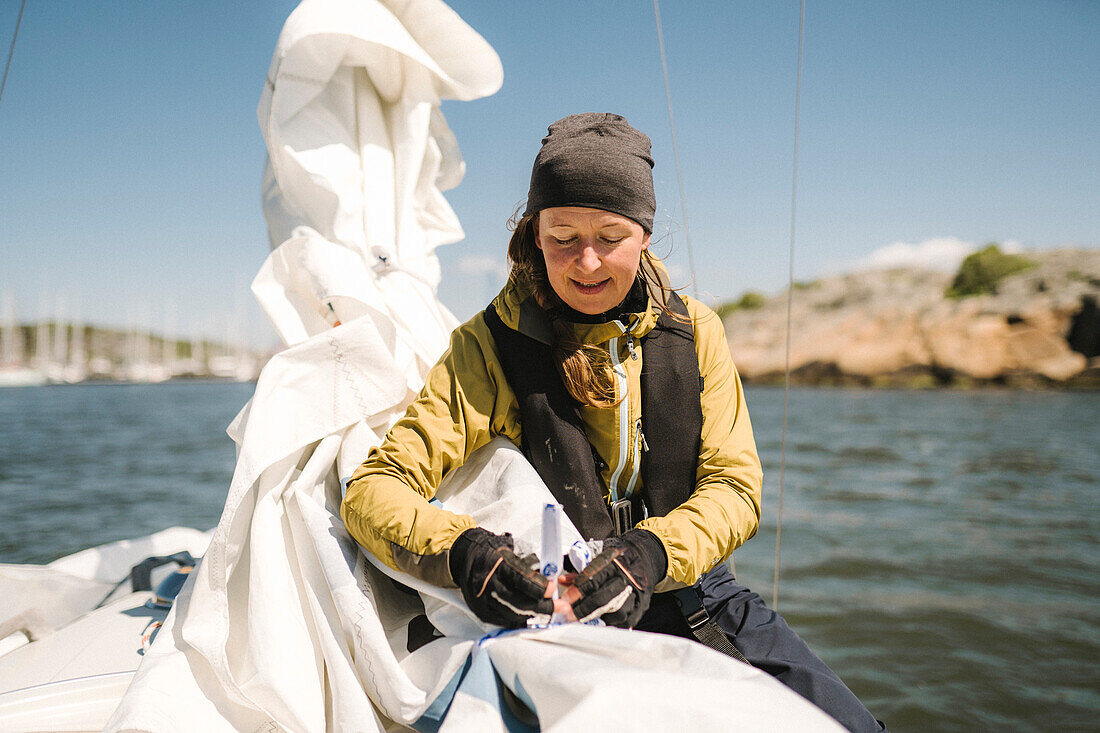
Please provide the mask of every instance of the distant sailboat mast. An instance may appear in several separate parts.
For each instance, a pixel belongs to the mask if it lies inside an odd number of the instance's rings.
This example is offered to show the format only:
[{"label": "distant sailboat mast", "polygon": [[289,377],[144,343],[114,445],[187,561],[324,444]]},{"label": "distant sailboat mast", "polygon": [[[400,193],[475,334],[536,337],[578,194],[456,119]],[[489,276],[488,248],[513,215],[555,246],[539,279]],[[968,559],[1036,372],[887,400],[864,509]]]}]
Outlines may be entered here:
[{"label": "distant sailboat mast", "polygon": [[177,359],[175,334],[176,330],[175,317],[175,308],[165,300],[163,313],[164,327],[162,332],[161,355],[161,361],[168,378],[175,376]]},{"label": "distant sailboat mast", "polygon": [[0,344],[0,364],[13,365],[21,365],[23,360],[23,342],[21,329],[17,322],[13,296],[9,293],[5,295],[4,306],[3,338]]},{"label": "distant sailboat mast", "polygon": [[37,325],[35,339],[34,362],[37,369],[45,374],[49,361],[50,325],[46,320],[40,320]]},{"label": "distant sailboat mast", "polygon": [[75,321],[70,324],[71,334],[68,368],[69,381],[82,381],[87,376],[87,360],[84,343],[85,339],[84,327],[79,321]]},{"label": "distant sailboat mast", "polygon": [[14,335],[15,327],[8,322],[5,321],[2,341],[0,341],[0,364],[11,364],[15,363],[14,352],[15,352],[14,341]]},{"label": "distant sailboat mast", "polygon": [[56,302],[49,361],[51,366],[55,369],[61,369],[68,362],[68,351],[67,328],[64,317],[64,303],[59,297]]},{"label": "distant sailboat mast", "polygon": [[0,339],[0,387],[12,387],[41,385],[47,382],[44,373],[38,369],[30,368],[26,362],[25,341],[21,327],[16,316],[14,296],[10,289],[5,292],[3,320],[0,324],[2,331],[2,339]]}]

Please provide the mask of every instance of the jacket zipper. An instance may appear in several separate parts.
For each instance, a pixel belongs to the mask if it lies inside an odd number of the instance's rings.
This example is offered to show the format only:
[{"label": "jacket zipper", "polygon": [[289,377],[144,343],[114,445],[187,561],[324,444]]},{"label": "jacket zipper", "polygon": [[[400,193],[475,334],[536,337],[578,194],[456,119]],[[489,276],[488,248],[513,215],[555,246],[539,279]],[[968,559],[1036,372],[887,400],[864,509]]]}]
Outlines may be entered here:
[{"label": "jacket zipper", "polygon": [[635,427],[635,435],[633,457],[633,464],[631,476],[627,487],[626,496],[629,497],[633,495],[637,481],[640,474],[641,454],[642,450],[648,452],[649,448],[646,442],[642,429],[642,421],[640,417],[636,422]]},{"label": "jacket zipper", "polygon": [[[612,475],[609,484],[610,499],[613,503],[621,498],[619,494],[619,485],[628,456],[630,439],[629,398],[627,394],[627,380],[625,368],[619,357],[619,341],[621,335],[611,338],[609,345],[609,351],[618,389],[617,396],[621,396],[618,408],[619,436],[619,457],[615,470]],[[627,333],[627,329],[620,321],[616,320],[615,324],[623,334]],[[628,343],[631,337],[627,335]]]}]

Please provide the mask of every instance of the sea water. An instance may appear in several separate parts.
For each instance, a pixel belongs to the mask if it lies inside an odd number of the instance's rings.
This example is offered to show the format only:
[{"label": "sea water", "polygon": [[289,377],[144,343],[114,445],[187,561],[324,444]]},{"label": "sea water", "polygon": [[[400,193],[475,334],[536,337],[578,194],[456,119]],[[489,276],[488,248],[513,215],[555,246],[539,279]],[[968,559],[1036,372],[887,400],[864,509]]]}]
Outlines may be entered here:
[{"label": "sea water", "polygon": [[[893,731],[1098,730],[1100,704],[1100,393],[948,392],[798,389],[790,392],[783,498],[778,607],[788,621]],[[0,390],[0,562],[45,562],[85,547],[181,524],[206,529],[217,523],[233,471],[235,450],[224,429],[252,394],[249,384],[173,383],[162,385],[84,385]],[[775,560],[783,395],[778,389],[749,386],[746,394],[766,474],[764,515],[758,535],[734,554],[737,577],[772,603]]]}]

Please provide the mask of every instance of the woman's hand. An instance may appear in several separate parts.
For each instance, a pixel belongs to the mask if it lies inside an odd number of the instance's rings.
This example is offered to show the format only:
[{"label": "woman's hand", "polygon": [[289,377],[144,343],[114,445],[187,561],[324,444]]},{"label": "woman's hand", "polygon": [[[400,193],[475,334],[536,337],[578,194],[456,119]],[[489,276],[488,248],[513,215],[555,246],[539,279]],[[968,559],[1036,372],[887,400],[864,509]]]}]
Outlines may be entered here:
[{"label": "woman's hand", "polygon": [[[569,594],[576,592],[571,583],[575,574],[562,574],[556,579],[550,579],[544,596],[553,600],[553,613],[562,617],[566,622],[576,622],[577,618],[571,605],[572,599]],[[559,593],[558,597],[554,598],[555,591]]]},{"label": "woman's hand", "polygon": [[472,528],[462,533],[451,548],[449,562],[452,577],[470,608],[482,621],[507,628],[520,628],[526,626],[529,619],[548,624],[556,604],[550,597],[553,591],[546,578],[539,573],[537,559],[520,558],[514,553],[512,537],[508,535],[497,535],[481,528]]},{"label": "woman's hand", "polygon": [[559,581],[564,590],[560,600],[569,603],[575,618],[582,622],[601,617],[607,624],[627,628],[635,625],[647,609],[655,586],[664,576],[667,570],[667,556],[659,539],[648,530],[632,529],[617,538],[609,538],[603,542],[603,551],[575,576],[560,576]]}]

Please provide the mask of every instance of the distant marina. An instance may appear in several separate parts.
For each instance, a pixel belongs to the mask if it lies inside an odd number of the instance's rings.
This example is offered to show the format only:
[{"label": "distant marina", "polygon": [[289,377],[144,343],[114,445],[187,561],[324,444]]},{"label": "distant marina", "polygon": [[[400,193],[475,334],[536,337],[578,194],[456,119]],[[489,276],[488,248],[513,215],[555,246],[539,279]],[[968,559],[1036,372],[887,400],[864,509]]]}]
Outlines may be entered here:
[{"label": "distant marina", "polygon": [[30,324],[17,324],[11,319],[0,324],[0,387],[114,382],[147,384],[188,379],[212,379],[237,382],[254,381],[270,355],[236,344],[214,341],[204,337],[189,339],[174,338],[138,328],[122,329],[103,328],[70,321],[41,321]]}]

